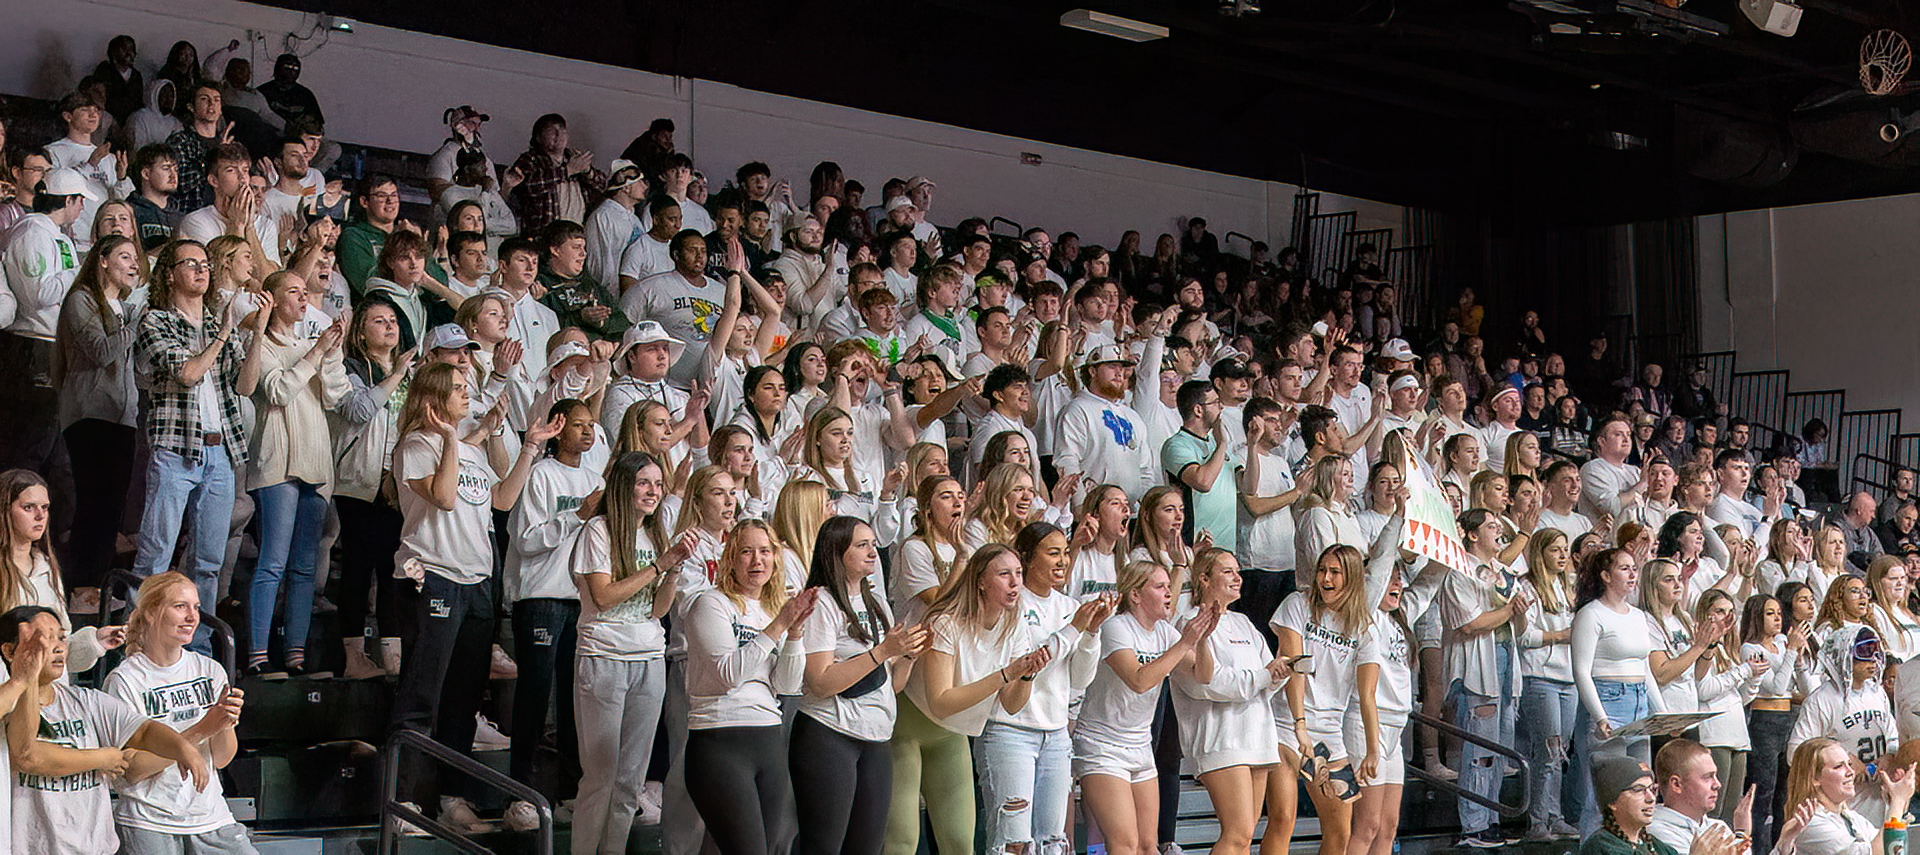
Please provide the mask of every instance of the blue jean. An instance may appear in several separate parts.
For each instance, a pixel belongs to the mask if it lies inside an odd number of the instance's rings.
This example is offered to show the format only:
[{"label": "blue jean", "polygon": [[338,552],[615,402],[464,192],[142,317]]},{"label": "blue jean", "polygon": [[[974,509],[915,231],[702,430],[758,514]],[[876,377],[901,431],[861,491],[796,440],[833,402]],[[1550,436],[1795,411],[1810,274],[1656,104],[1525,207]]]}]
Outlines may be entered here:
[{"label": "blue jean", "polygon": [[1543,824],[1555,819],[1564,819],[1563,805],[1569,804],[1570,789],[1565,770],[1574,731],[1578,697],[1574,684],[1544,678],[1526,677],[1523,681],[1520,721],[1527,733],[1524,739],[1529,761],[1533,799],[1529,813],[1532,823]]},{"label": "blue jean", "polygon": [[[1574,734],[1575,752],[1568,775],[1581,809],[1578,825],[1583,839],[1599,829],[1602,819],[1592,790],[1590,757],[1596,742],[1593,719],[1582,703],[1577,710]],[[1653,711],[1647,686],[1643,681],[1627,682],[1596,678],[1594,682],[1603,709],[1612,727],[1618,727],[1650,715]],[[1624,741],[1625,749],[1650,767],[1652,762],[1650,740],[1645,737],[1636,737]]]},{"label": "blue jean", "polygon": [[276,606],[284,579],[286,591],[284,650],[305,650],[311,622],[316,570],[322,531],[328,511],[328,502],[317,486],[296,479],[252,490],[256,505],[260,548],[251,584],[248,608],[249,652],[257,657],[266,654]]},{"label": "blue jean", "polygon": [[[1467,690],[1461,680],[1455,679],[1451,690],[1457,726],[1475,735],[1502,745],[1513,745],[1517,705],[1510,685],[1515,663],[1511,645],[1496,643],[1496,679],[1499,695],[1483,695]],[[1498,800],[1506,765],[1499,755],[1469,742],[1463,742],[1459,785],[1467,791]],[[1493,810],[1462,798],[1459,802],[1459,814],[1463,832],[1471,835],[1491,827],[1495,816]]]},{"label": "blue jean", "polygon": [[[1040,847],[1027,847],[1031,855],[1065,855],[1071,843],[1064,837],[1071,790],[1071,743],[1067,730],[1041,731],[990,721],[972,746],[980,789],[980,828],[985,831],[986,853],[1003,853],[1007,845],[1040,842]],[[1017,809],[1007,805],[1018,802],[1026,803]]]},{"label": "blue jean", "polygon": [[[137,546],[133,575],[143,579],[172,568],[174,548],[184,524],[188,528],[190,561],[181,569],[196,585],[204,611],[213,612],[220,596],[219,579],[225,556],[235,498],[235,474],[223,445],[203,446],[200,462],[191,465],[177,452],[154,449],[148,461],[145,504]],[[190,648],[198,652],[210,652],[209,631],[203,624]]]}]

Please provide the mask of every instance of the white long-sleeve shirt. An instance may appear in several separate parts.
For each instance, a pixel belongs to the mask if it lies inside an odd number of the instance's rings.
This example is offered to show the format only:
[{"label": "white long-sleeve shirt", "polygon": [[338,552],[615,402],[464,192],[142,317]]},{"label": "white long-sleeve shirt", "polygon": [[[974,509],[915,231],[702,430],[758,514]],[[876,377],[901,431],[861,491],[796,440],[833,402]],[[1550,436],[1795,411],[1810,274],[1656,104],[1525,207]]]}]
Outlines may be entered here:
[{"label": "white long-sleeve shirt", "polygon": [[582,466],[571,466],[551,456],[534,464],[509,520],[512,537],[505,566],[505,594],[508,605],[527,598],[578,600],[580,596],[571,571],[574,541],[585,524],[578,511],[587,496],[604,486],[604,478],[595,470]]},{"label": "white long-sleeve shirt", "polygon": [[1581,466],[1581,495],[1577,510],[1590,518],[1597,519],[1603,515],[1610,515],[1616,520],[1622,520],[1624,507],[1620,499],[1620,494],[1639,482],[1641,475],[1639,467],[1623,464],[1614,464],[1603,459],[1596,458]]},{"label": "white long-sleeve shirt", "polygon": [[686,609],[688,726],[691,730],[730,727],[778,727],[783,723],[777,695],[797,695],[801,690],[805,659],[800,639],[770,637],[763,632],[772,620],[758,600],[749,598],[739,607],[722,591],[712,588],[694,597]]},{"label": "white long-sleeve shirt", "polygon": [[1137,502],[1147,490],[1158,482],[1157,450],[1148,447],[1142,434],[1142,420],[1132,408],[1123,403],[1103,398],[1088,391],[1073,399],[1060,413],[1055,456],[1056,471],[1082,473],[1088,485],[1112,484],[1119,487]]},{"label": "white long-sleeve shirt", "polygon": [[1702,722],[1698,727],[1698,742],[1711,748],[1729,748],[1742,751],[1752,749],[1746,722],[1745,704],[1753,698],[1760,681],[1750,664],[1743,660],[1724,670],[1716,670],[1710,665],[1707,673],[1696,676],[1697,708],[1700,712],[1719,712],[1715,717]]},{"label": "white long-sleeve shirt", "polygon": [[1578,610],[1573,623],[1573,675],[1581,701],[1593,720],[1605,720],[1607,716],[1599,697],[1595,681],[1599,679],[1620,682],[1642,682],[1647,687],[1650,705],[1655,712],[1666,710],[1648,657],[1659,641],[1651,616],[1630,605],[1624,613],[1615,611],[1597,599]]},{"label": "white long-sleeve shirt", "polygon": [[996,705],[990,709],[989,721],[1037,731],[1061,731],[1069,724],[1069,706],[1073,698],[1087,688],[1098,665],[1099,631],[1082,632],[1072,625],[1072,620],[1081,603],[1066,593],[1054,591],[1043,597],[1023,588],[1018,609],[1019,618],[1025,622],[1027,637],[1034,647],[1047,646],[1054,657],[1035,677],[1027,704],[1017,712],[1010,713]]},{"label": "white long-sleeve shirt", "polygon": [[1295,573],[1311,575],[1317,567],[1320,556],[1329,547],[1336,544],[1346,544],[1366,555],[1372,543],[1367,539],[1356,517],[1344,508],[1315,507],[1298,514],[1295,541]]},{"label": "white long-sleeve shirt", "polygon": [[1274,654],[1254,625],[1240,612],[1224,611],[1209,641],[1214,666],[1206,683],[1199,682],[1184,668],[1176,668],[1171,679],[1185,765],[1200,773],[1237,765],[1261,766],[1278,763],[1278,736],[1273,719],[1273,699],[1278,687],[1267,668]]},{"label": "white long-sleeve shirt", "polygon": [[32,213],[22,218],[5,235],[4,252],[0,252],[0,267],[16,308],[5,329],[16,334],[50,341],[54,339],[60,309],[77,274],[81,256],[74,242],[46,214]]},{"label": "white long-sleeve shirt", "polygon": [[1530,595],[1530,603],[1524,618],[1525,627],[1519,639],[1523,677],[1547,679],[1565,683],[1573,683],[1572,650],[1570,641],[1549,644],[1545,640],[1545,632],[1569,630],[1573,626],[1574,615],[1570,607],[1560,612],[1549,612],[1543,607],[1537,588],[1532,579],[1524,579],[1520,583]]}]

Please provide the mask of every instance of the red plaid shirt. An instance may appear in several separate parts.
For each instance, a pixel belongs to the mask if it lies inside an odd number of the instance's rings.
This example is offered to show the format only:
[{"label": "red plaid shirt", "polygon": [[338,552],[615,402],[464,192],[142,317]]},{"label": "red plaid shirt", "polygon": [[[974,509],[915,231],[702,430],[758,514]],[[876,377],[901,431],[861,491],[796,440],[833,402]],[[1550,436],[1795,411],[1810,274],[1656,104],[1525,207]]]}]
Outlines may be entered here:
[{"label": "red plaid shirt", "polygon": [[565,162],[576,153],[568,148],[559,159],[530,149],[522,154],[512,166],[523,175],[523,181],[513,189],[508,201],[518,216],[523,234],[535,234],[559,217],[559,188],[570,179],[579,183],[586,209],[590,210],[603,193],[607,182],[607,175],[596,167],[569,177]]}]

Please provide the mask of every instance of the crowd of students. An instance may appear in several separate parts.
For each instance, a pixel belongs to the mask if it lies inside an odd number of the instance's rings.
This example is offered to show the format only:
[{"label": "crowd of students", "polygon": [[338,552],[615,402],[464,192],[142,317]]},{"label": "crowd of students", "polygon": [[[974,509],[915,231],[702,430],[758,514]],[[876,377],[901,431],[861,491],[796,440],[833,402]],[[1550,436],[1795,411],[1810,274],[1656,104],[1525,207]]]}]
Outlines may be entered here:
[{"label": "crowd of students", "polygon": [[[244,695],[206,654],[201,609],[237,614],[245,678],[396,678],[391,722],[464,751],[474,746],[489,677],[515,672],[510,773],[532,785],[550,723],[574,853],[622,852],[635,822],[661,822],[667,853],[913,853],[925,828],[937,851],[1068,852],[1079,822],[1113,855],[1173,852],[1178,776],[1195,776],[1220,820],[1216,852],[1286,851],[1307,794],[1324,854],[1391,852],[1409,764],[1490,800],[1516,770],[1488,746],[1520,746],[1532,778],[1529,823],[1510,831],[1478,800],[1457,800],[1465,846],[1582,836],[1591,851],[1878,853],[1880,821],[1902,815],[1914,791],[1907,737],[1920,725],[1920,594],[1913,473],[1901,471],[1884,507],[1863,491],[1825,515],[1798,486],[1803,467],[1825,465],[1823,435],[1765,450],[1692,370],[1680,383],[1617,363],[1603,334],[1567,349],[1533,311],[1500,333],[1469,287],[1425,341],[1370,244],[1340,267],[1308,272],[1294,250],[1228,255],[1197,216],[1146,254],[1131,230],[1111,250],[1036,228],[1010,240],[976,217],[939,227],[930,178],[887,179],[874,206],[835,162],[813,168],[803,203],[760,162],[711,190],[663,118],[611,162],[571,147],[564,117],[542,116],[513,166],[500,171],[481,143],[487,117],[469,105],[446,110],[449,139],[431,160],[424,220],[403,219],[399,178],[322,172],[338,152],[291,56],[257,89],[244,59],[202,63],[182,41],[147,85],[127,36],[58,109],[58,139],[5,138],[9,198],[0,204],[0,382],[8,384],[0,593],[14,845],[21,851],[252,851],[211,773],[233,759]],[[1445,495],[1466,557],[1445,563],[1402,548],[1416,489]],[[408,767],[402,794],[462,832],[488,829],[464,783]],[[126,625],[102,625],[100,585],[124,539],[141,586]],[[1715,713],[1664,746],[1614,732],[1657,711]],[[308,651],[316,612],[337,609],[343,650]],[[100,693],[68,682],[114,648],[126,649]],[[1415,709],[1451,719],[1477,738],[1460,742],[1408,724]],[[499,821],[525,831],[541,817],[517,801]]]}]

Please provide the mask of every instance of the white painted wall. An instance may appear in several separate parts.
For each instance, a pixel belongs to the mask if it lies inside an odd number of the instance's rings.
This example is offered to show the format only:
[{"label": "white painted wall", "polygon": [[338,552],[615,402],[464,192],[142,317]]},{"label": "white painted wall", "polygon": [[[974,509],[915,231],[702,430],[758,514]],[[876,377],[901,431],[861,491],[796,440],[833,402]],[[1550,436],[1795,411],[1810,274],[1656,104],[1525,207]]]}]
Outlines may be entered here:
[{"label": "white painted wall", "polygon": [[1902,408],[1910,430],[1920,417],[1920,290],[1913,287],[1920,264],[1920,194],[1701,217],[1699,233],[1703,344],[1710,349],[1728,347],[1738,351],[1740,370],[1789,369],[1795,389],[1846,388],[1848,409]]},{"label": "white painted wall", "polygon": [[[804,197],[806,176],[817,161],[833,160],[868,187],[871,205],[886,177],[925,174],[939,183],[933,212],[937,222],[952,223],[970,216],[1002,215],[1025,224],[1078,232],[1086,242],[1112,246],[1125,229],[1139,229],[1148,251],[1159,232],[1175,232],[1186,215],[1204,214],[1217,236],[1236,230],[1283,246],[1290,230],[1292,186],[1190,169],[763,93],[718,83],[682,79],[363,24],[353,34],[338,34],[304,62],[303,80],[319,95],[334,138],[419,153],[434,150],[446,134],[438,120],[444,107],[470,103],[493,116],[486,136],[493,159],[506,162],[523,149],[526,129],[543,112],[566,114],[576,147],[593,150],[603,166],[656,116],[672,117],[679,126],[677,141],[717,187],[740,163],[764,159]],[[264,78],[287,33],[308,31],[312,16],[227,0],[37,0],[14,4],[0,33],[0,91],[53,99],[66,91],[101,59],[107,39],[124,32],[139,38],[142,64],[157,65],[175,39],[190,39],[206,54],[253,29],[266,35],[255,47],[255,75]],[[1362,228],[1402,227],[1400,207],[1362,200],[1326,198],[1322,211],[1357,209]],[[1022,165],[1021,152],[1041,154],[1041,166]]]}]

